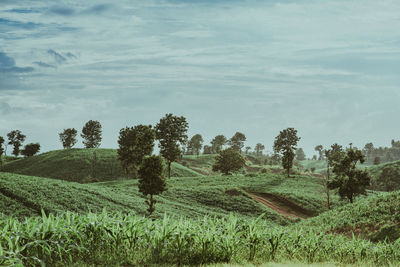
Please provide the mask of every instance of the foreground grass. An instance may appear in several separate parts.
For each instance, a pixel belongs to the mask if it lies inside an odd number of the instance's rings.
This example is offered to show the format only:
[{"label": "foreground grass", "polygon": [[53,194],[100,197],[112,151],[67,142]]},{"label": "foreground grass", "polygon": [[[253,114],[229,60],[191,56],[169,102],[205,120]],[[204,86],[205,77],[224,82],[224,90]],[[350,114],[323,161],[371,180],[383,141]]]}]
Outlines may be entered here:
[{"label": "foreground grass", "polygon": [[57,216],[53,215],[28,218],[22,221],[9,217],[0,218],[0,265],[34,265],[65,266],[73,264],[102,266],[168,264],[173,265],[194,265],[214,263],[257,264],[264,262],[290,262],[308,264],[330,262],[346,264],[358,264],[364,266],[371,264],[381,266],[398,265],[400,261],[400,240],[390,243],[383,242],[374,243],[364,240],[330,234],[318,233],[303,229],[289,231],[281,227],[273,227],[261,218],[246,220],[233,216],[218,219],[210,217],[193,220],[164,216],[163,219],[151,220],[136,216],[117,213],[113,215],[104,212],[100,214],[91,213],[83,215],[68,213]]}]

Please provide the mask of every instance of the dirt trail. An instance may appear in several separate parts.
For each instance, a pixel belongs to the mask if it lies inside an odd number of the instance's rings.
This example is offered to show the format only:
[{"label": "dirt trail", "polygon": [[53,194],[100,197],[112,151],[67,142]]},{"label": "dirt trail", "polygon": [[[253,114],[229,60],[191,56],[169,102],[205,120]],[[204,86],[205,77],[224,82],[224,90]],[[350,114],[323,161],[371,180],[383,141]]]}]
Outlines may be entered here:
[{"label": "dirt trail", "polygon": [[266,193],[251,193],[247,193],[255,200],[268,207],[274,210],[280,214],[287,217],[305,219],[311,217],[312,215],[310,212],[288,200],[282,197]]}]

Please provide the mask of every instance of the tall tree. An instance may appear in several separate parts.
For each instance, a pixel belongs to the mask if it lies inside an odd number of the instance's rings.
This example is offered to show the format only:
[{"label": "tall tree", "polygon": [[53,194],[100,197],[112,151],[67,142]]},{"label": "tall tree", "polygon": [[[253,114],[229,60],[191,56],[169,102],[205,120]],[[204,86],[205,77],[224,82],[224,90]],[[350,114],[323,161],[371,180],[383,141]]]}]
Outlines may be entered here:
[{"label": "tall tree", "polygon": [[293,128],[289,128],[282,130],[279,135],[275,138],[274,145],[274,152],[282,155],[282,163],[283,167],[287,170],[287,176],[290,177],[290,170],[293,164],[293,160],[295,155],[294,151],[296,150],[297,143],[301,138],[297,136],[297,132],[298,131]]},{"label": "tall tree", "polygon": [[223,135],[217,135],[211,142],[213,153],[218,153],[222,150],[223,146],[227,143],[227,138]]},{"label": "tall tree", "polygon": [[296,151],[296,159],[299,161],[305,160],[306,158],[306,156],[303,149],[302,148],[298,148]]},{"label": "tall tree", "polygon": [[188,124],[185,117],[172,116],[174,115],[170,113],[165,115],[155,127],[156,133],[156,138],[159,142],[159,146],[161,155],[167,160],[168,172],[168,178],[170,178],[171,168],[171,163],[175,161],[180,157],[182,152],[180,148],[180,144],[184,144],[188,137],[186,133],[188,129]]},{"label": "tall tree", "polygon": [[334,189],[338,188],[338,194],[343,198],[347,198],[353,204],[354,197],[361,194],[366,194],[366,187],[370,185],[371,178],[367,170],[361,170],[356,167],[357,163],[364,163],[365,157],[361,150],[351,148],[346,151],[346,153],[344,156],[339,162],[335,162],[333,168],[333,172],[335,175],[334,179],[330,181],[328,185],[330,189]]},{"label": "tall tree", "polygon": [[261,156],[262,154],[262,152],[265,148],[266,147],[262,144],[260,143],[257,143],[255,147],[255,151],[257,156]]},{"label": "tall tree", "polygon": [[189,140],[188,145],[188,149],[190,149],[191,150],[193,154],[198,155],[200,154],[200,151],[202,147],[203,143],[203,139],[201,135],[200,134],[196,134]]},{"label": "tall tree", "polygon": [[212,147],[208,145],[204,145],[203,150],[203,154],[212,154]]},{"label": "tall tree", "polygon": [[328,149],[324,150],[325,156],[327,160],[327,175],[325,181],[325,187],[327,198],[327,206],[329,210],[331,208],[330,197],[330,191],[329,187],[330,179],[330,168],[335,164],[339,163],[342,158],[343,158],[345,153],[342,147],[336,143],[332,145],[330,149]]},{"label": "tall tree", "polygon": [[369,160],[371,157],[372,153],[374,149],[374,146],[372,142],[365,144],[364,149],[366,153],[367,160]]},{"label": "tall tree", "polygon": [[315,152],[316,150],[319,154],[319,156],[318,160],[322,160],[323,158],[323,154],[324,154],[323,150],[323,146],[321,145],[317,145],[315,148]]},{"label": "tall tree", "polygon": [[245,154],[248,154],[251,149],[251,147],[250,146],[246,146],[245,149]]},{"label": "tall tree", "polygon": [[155,132],[151,125],[148,126],[144,125],[138,125],[134,127],[126,127],[121,129],[118,141],[119,147],[117,151],[118,155],[118,158],[121,162],[121,164],[128,176],[132,173],[136,176],[136,172],[143,160],[146,155],[150,155],[153,151],[155,139]]},{"label": "tall tree", "polygon": [[238,171],[244,166],[245,162],[245,160],[240,153],[232,148],[227,148],[227,149],[220,151],[220,152],[217,156],[216,155],[215,162],[212,167],[213,171],[220,171],[225,174],[228,175],[232,172],[234,172]]},{"label": "tall tree", "polygon": [[21,152],[22,155],[26,157],[30,157],[36,154],[40,151],[40,144],[38,143],[30,143],[26,145],[25,145],[24,149]]},{"label": "tall tree", "polygon": [[26,136],[22,134],[20,130],[14,130],[10,132],[7,135],[9,141],[8,143],[9,145],[13,145],[13,150],[12,154],[16,156],[18,156],[20,153],[20,148],[22,144],[25,140]]},{"label": "tall tree", "polygon": [[89,120],[83,127],[81,136],[84,140],[83,141],[84,146],[85,144],[85,148],[98,148],[100,145],[102,138],[102,127],[99,121]]},{"label": "tall tree", "polygon": [[236,132],[228,142],[231,148],[235,150],[236,151],[240,152],[244,145],[245,140],[246,142],[246,137],[243,133],[239,132]]},{"label": "tall tree", "polygon": [[148,208],[149,216],[151,216],[155,209],[156,200],[152,197],[155,195],[158,195],[167,190],[166,183],[163,175],[164,171],[163,165],[161,157],[154,155],[143,159],[143,162],[141,166],[138,171],[139,177],[139,181],[138,186],[140,191],[146,199],[146,203],[148,204]]},{"label": "tall tree", "polygon": [[64,129],[63,132],[59,133],[59,137],[64,149],[69,149],[73,147],[76,143],[77,141],[76,136],[77,138],[77,130],[74,128],[66,128],[68,129]]}]

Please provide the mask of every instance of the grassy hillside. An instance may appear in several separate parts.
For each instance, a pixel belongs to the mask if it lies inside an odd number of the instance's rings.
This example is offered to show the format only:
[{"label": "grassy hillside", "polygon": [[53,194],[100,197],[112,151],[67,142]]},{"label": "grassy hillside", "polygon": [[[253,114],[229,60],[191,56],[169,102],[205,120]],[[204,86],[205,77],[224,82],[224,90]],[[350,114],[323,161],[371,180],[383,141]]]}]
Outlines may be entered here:
[{"label": "grassy hillside", "polygon": [[[87,184],[83,184],[39,177],[27,176],[8,173],[0,173],[0,211],[7,215],[21,216],[40,215],[42,209],[47,213],[69,211],[84,213],[89,211],[100,212],[104,208],[112,212],[133,212],[142,216],[147,212],[144,200],[138,191],[137,180],[125,180]],[[216,216],[225,216],[232,212],[240,216],[251,217],[258,216],[263,213],[267,213],[266,217],[269,221],[281,224],[288,224],[288,220],[250,198],[242,191],[238,190],[239,193],[234,195],[226,193],[226,187],[220,184],[216,185],[207,185],[207,180],[203,182],[203,177],[191,178],[176,178],[168,180],[168,191],[159,196],[156,211],[156,217],[161,217],[163,213],[191,218],[201,217],[205,215]],[[222,180],[224,177],[212,177],[213,181],[216,178]]]},{"label": "grassy hillside", "polygon": [[[52,178],[83,183],[87,182],[113,180],[126,177],[120,163],[117,158],[117,150],[113,149],[69,149],[65,150],[60,150],[52,151],[35,156],[7,162],[1,169],[6,172],[28,175]],[[190,169],[179,164],[174,163],[172,166],[172,176],[190,177],[199,176],[200,174]]]},{"label": "grassy hillside", "polygon": [[367,197],[359,198],[355,203],[346,205],[339,207],[334,210],[324,213],[317,217],[308,220],[301,223],[299,227],[310,229],[314,231],[322,231],[328,233],[344,234],[350,236],[354,233],[363,237],[374,241],[383,240],[387,238],[391,241],[395,240],[400,237],[400,191],[388,193],[381,193]]}]

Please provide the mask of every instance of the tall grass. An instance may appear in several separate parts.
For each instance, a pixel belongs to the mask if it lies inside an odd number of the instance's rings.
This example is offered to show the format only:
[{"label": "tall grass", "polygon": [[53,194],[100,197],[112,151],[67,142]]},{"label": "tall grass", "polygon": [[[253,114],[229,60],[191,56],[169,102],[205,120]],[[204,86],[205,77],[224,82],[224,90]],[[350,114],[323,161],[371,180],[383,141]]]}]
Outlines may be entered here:
[{"label": "tall grass", "polygon": [[81,265],[147,265],[151,264],[194,265],[210,263],[282,262],[288,261],[305,263],[334,262],[350,264],[372,263],[380,266],[400,264],[400,240],[390,243],[383,242],[374,243],[364,240],[314,232],[301,229],[289,231],[281,227],[273,227],[261,218],[245,220],[232,216],[224,218],[215,218],[207,217],[197,220],[178,219],[166,216],[154,221],[131,215],[102,213],[98,214],[89,213],[84,216],[68,212],[58,216],[42,214],[42,217],[30,217],[22,221],[9,217],[0,217],[0,265],[39,265],[56,266],[77,263]]}]

